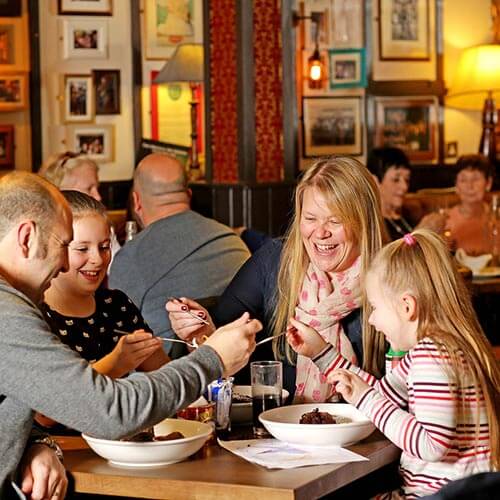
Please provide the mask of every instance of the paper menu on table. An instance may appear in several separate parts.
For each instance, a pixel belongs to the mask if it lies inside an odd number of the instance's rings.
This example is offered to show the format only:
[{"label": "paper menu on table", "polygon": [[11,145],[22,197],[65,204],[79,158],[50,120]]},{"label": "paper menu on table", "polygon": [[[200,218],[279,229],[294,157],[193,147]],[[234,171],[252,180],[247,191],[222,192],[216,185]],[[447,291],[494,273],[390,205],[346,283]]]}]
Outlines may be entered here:
[{"label": "paper menu on table", "polygon": [[246,460],[268,468],[278,468],[285,469],[305,466],[352,462],[359,461],[367,461],[367,458],[340,447],[309,447],[301,445],[293,445],[274,439],[255,439],[251,440],[225,441],[217,440],[220,446]]}]

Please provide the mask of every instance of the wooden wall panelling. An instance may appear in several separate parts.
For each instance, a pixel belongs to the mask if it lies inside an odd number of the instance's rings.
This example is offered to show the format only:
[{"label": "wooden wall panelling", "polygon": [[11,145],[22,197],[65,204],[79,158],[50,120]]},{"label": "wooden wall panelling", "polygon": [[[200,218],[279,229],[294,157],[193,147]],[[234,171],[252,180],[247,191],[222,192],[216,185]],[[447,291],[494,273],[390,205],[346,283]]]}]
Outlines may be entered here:
[{"label": "wooden wall panelling", "polygon": [[29,0],[28,6],[29,18],[30,62],[31,66],[29,90],[30,99],[31,133],[32,149],[31,147],[32,169],[37,171],[42,162],[42,136],[41,113],[41,90],[40,52],[39,45],[39,4],[38,0]]}]

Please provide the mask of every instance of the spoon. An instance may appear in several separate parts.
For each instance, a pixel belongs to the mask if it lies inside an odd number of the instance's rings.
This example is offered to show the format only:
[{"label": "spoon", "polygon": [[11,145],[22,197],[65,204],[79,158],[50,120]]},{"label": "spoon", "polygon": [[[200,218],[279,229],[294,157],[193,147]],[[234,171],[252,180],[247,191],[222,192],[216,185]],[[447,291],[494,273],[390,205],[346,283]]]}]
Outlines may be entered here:
[{"label": "spoon", "polygon": [[[188,346],[192,348],[197,348],[199,345],[196,339],[197,338],[193,338],[192,342],[185,341],[185,340],[170,338],[165,338],[159,337],[162,341],[167,342],[174,342],[186,344]],[[116,329],[113,330],[113,331],[122,335],[128,335],[131,333],[122,330]]]},{"label": "spoon", "polygon": [[264,339],[256,343],[256,347],[265,343],[273,340],[284,335],[286,335],[287,331],[285,331],[280,333],[277,335],[271,336]]}]

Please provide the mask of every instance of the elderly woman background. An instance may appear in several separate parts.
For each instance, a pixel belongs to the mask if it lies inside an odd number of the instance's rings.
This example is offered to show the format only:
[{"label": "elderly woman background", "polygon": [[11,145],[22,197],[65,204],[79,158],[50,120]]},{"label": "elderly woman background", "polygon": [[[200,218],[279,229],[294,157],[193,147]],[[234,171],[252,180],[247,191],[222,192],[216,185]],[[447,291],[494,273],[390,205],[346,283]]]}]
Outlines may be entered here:
[{"label": "elderly woman background", "polygon": [[[360,287],[360,278],[365,272],[373,256],[382,245],[384,229],[378,192],[374,179],[365,167],[355,159],[342,156],[319,160],[305,172],[296,189],[295,200],[295,214],[284,240],[273,240],[262,247],[246,262],[219,299],[211,315],[197,303],[188,299],[169,301],[166,305],[175,333],[185,339],[209,335],[217,325],[224,324],[246,311],[263,322],[265,329],[264,335],[277,335],[286,330],[290,317],[297,317],[307,324],[315,325],[326,341],[333,344],[350,359],[361,364],[371,373],[380,374],[383,366],[385,346],[383,338],[367,324],[368,313],[360,319],[359,309],[368,307]],[[274,356],[284,362],[284,385],[292,394],[296,385],[296,401],[326,401],[333,395],[332,387],[326,383],[310,360],[295,356],[282,336],[273,341],[273,353],[265,344],[257,349],[253,359],[270,359]],[[189,308],[211,320],[211,325],[201,325],[187,313]]]}]

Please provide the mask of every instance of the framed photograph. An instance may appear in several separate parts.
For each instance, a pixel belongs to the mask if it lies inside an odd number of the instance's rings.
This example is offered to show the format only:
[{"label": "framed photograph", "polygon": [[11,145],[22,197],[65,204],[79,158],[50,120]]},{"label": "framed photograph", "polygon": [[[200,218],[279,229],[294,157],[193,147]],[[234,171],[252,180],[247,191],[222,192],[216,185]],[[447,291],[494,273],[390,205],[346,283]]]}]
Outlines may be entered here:
[{"label": "framed photograph", "polygon": [[27,106],[27,77],[24,75],[4,75],[0,76],[0,112],[7,111],[15,111],[23,109]]},{"label": "framed photograph", "polygon": [[64,88],[63,111],[63,121],[68,123],[73,122],[91,122],[94,115],[93,110],[94,106],[93,97],[94,93],[93,90],[92,77],[89,75],[64,75],[64,79],[63,84]]},{"label": "framed photograph", "polygon": [[112,15],[112,0],[58,0],[58,15]]},{"label": "framed photograph", "polygon": [[0,125],[0,169],[13,169],[15,165],[14,158],[14,125]]},{"label": "framed photograph", "polygon": [[381,60],[407,61],[416,60],[430,60],[430,48],[429,17],[429,0],[379,0],[379,52]]},{"label": "framed photograph", "polygon": [[399,147],[405,151],[411,161],[420,161],[433,162],[438,160],[438,103],[435,97],[380,97],[375,99],[375,147],[392,146]]},{"label": "framed photograph", "polygon": [[86,126],[75,125],[67,126],[67,143],[69,150],[83,154],[98,162],[109,162],[113,161],[114,155],[114,131],[112,125],[90,125]]},{"label": "framed photograph", "polygon": [[194,2],[191,0],[147,0],[145,4],[144,14],[145,24],[144,36],[145,40],[145,49],[146,59],[166,59],[171,56],[176,46],[180,43],[197,42],[196,32],[203,29],[202,24],[202,13],[196,9],[201,7],[201,2]]},{"label": "framed photograph", "polygon": [[63,20],[64,44],[64,59],[77,58],[107,58],[107,22],[104,20],[91,19],[93,20]]},{"label": "framed photograph", "polygon": [[[307,48],[314,48],[317,42],[320,47],[328,47],[330,44],[330,30],[331,4],[330,0],[311,0],[305,3],[305,46]],[[319,23],[313,22],[310,17],[316,15],[321,15]]]},{"label": "framed photograph", "polygon": [[362,126],[362,101],[360,97],[308,97],[303,99],[304,154],[306,158],[311,157],[335,154],[359,155],[363,154]]},{"label": "framed photograph", "polygon": [[17,19],[14,18],[10,19],[2,19],[0,22],[0,73],[16,73],[25,71],[29,71],[29,59],[25,42],[28,37],[26,24],[21,18]]},{"label": "framed photograph", "polygon": [[19,0],[0,0],[0,17],[20,17],[22,13],[22,2]]},{"label": "framed photograph", "polygon": [[366,76],[365,53],[365,49],[333,49],[329,51],[329,79],[330,89],[353,87],[366,87]]},{"label": "framed photograph", "polygon": [[120,114],[120,70],[93,70],[92,73],[94,87],[95,105],[95,114],[97,115]]},{"label": "framed photograph", "polygon": [[332,10],[330,18],[330,46],[337,48],[363,48],[364,44],[364,4],[363,0],[332,0]]}]

